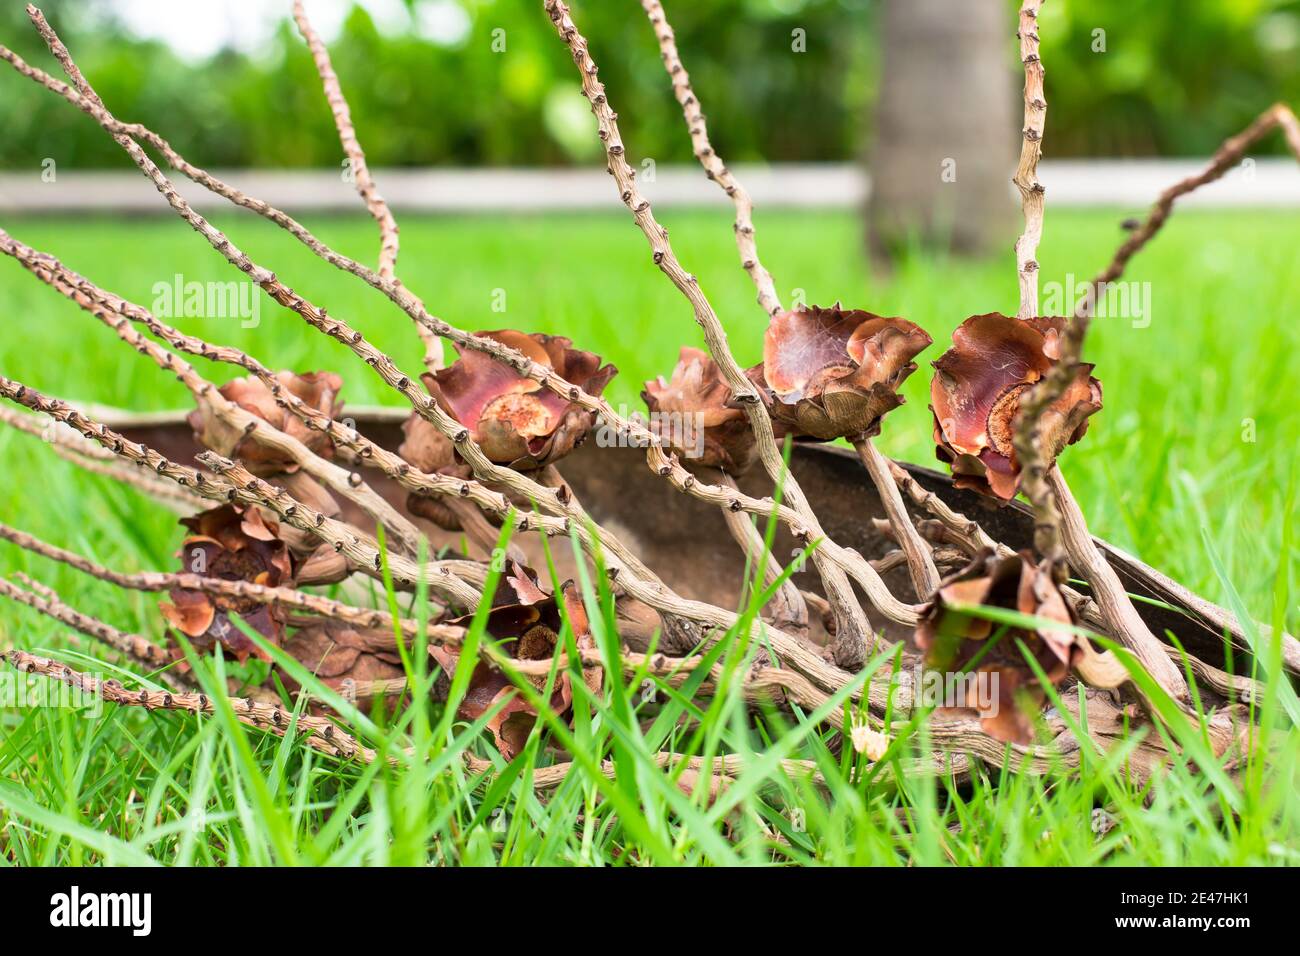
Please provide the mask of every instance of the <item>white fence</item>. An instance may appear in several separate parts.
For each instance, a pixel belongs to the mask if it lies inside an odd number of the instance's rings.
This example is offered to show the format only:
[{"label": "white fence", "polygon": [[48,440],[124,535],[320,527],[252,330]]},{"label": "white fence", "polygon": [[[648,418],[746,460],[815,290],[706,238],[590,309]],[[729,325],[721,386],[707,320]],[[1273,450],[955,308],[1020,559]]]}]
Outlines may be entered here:
[{"label": "white fence", "polygon": [[[397,212],[449,213],[615,210],[622,206],[604,169],[375,169],[378,188]],[[35,167],[31,172],[0,172],[0,213],[82,212],[164,213],[167,207],[150,182],[134,171],[86,172]],[[1039,171],[1052,206],[1102,206],[1136,210],[1145,209],[1163,189],[1206,165],[1201,160],[1145,160],[1043,161]],[[859,209],[869,193],[869,179],[862,168],[853,164],[742,166],[732,167],[761,208]],[[360,206],[354,187],[337,172],[326,170],[217,170],[219,177],[285,210],[356,211]],[[1186,205],[1239,207],[1300,207],[1300,165],[1286,158],[1248,159],[1221,180],[1189,196]],[[643,170],[637,181],[648,198],[659,207],[720,206],[729,201],[695,166],[661,166],[652,175]],[[184,195],[199,209],[217,208],[225,202],[179,177]],[[1015,200],[1008,169],[1008,202]]]}]

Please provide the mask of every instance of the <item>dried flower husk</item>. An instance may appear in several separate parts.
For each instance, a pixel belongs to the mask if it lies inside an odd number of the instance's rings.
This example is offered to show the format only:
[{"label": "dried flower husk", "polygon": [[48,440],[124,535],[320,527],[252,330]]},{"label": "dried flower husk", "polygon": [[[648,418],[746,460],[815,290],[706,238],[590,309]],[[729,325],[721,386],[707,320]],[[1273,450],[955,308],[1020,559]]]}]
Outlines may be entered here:
[{"label": "dried flower husk", "polygon": [[[427,388],[447,413],[469,430],[471,436],[491,461],[520,470],[539,469],[564,457],[586,437],[595,421],[593,414],[483,352],[465,348],[456,362],[423,378]],[[561,378],[593,395],[600,395],[617,370],[612,365],[602,365],[599,355],[572,347],[572,341],[565,337],[502,330],[474,333],[520,351],[535,363],[553,369]],[[426,422],[423,427],[414,423],[407,430],[404,457],[421,470],[434,471],[448,463],[444,438]]]},{"label": "dried flower husk", "polygon": [[923,609],[915,634],[916,645],[925,652],[925,666],[946,680],[948,675],[996,675],[996,693],[980,712],[982,729],[999,740],[1027,744],[1033,741],[1033,715],[1039,711],[1046,696],[1043,688],[1017,642],[1024,644],[1054,686],[1066,677],[1079,652],[1074,632],[1045,625],[1034,629],[996,622],[971,610],[980,607],[1013,611],[1064,625],[1074,625],[1074,619],[1049,569],[1035,563],[1028,551],[998,559],[986,550],[962,570],[944,579],[933,599]]},{"label": "dried flower husk", "polygon": [[[585,610],[575,585],[570,581],[563,584],[557,597],[540,588],[534,571],[512,561],[495,598],[498,603],[488,612],[485,640],[498,641],[505,656],[522,661],[549,661],[558,650],[563,651],[561,603],[572,627],[578,650],[589,650],[595,647]],[[487,724],[503,757],[510,760],[521,751],[537,718],[537,710],[517,692],[513,680],[483,660],[476,660],[467,692],[458,707],[458,716],[467,720],[476,720],[502,700],[506,701]],[[557,673],[550,701],[551,711],[560,716],[569,710],[573,700],[571,677],[566,668]],[[448,675],[453,675],[459,663],[458,654],[445,646],[431,646],[430,653]],[[604,674],[599,666],[583,667],[583,681],[592,691],[599,691]],[[530,675],[526,678],[539,691],[545,691],[546,675]],[[450,622],[468,625],[472,614]]]},{"label": "dried flower husk", "polygon": [[719,367],[709,354],[699,349],[684,346],[680,349],[679,360],[668,381],[661,376],[646,383],[641,395],[651,413],[650,428],[660,438],[670,443],[677,454],[690,463],[704,467],[721,468],[734,475],[742,474],[753,465],[757,457],[755,436],[743,411],[732,403],[732,393]]},{"label": "dried flower husk", "polygon": [[[955,485],[1004,500],[1012,500],[1019,489],[1021,470],[1012,441],[1022,397],[1059,359],[1060,337],[1068,320],[1060,317],[1015,318],[993,313],[968,317],[953,334],[953,346],[933,363],[935,371],[930,388],[937,458],[951,465]],[[1046,465],[1050,465],[1067,445],[1081,440],[1087,429],[1089,416],[1102,409],[1102,385],[1091,375],[1094,365],[1082,363],[1064,393],[1043,412],[1038,425]]]},{"label": "dried flower husk", "polygon": [[924,330],[906,319],[880,316],[861,310],[845,310],[838,304],[830,308],[810,307],[774,315],[765,334],[763,363],[746,372],[765,394],[774,425],[799,437],[823,440],[869,437],[879,433],[882,416],[905,401],[897,391],[916,367],[913,358],[933,342]]},{"label": "dried flower husk", "polygon": [[[197,409],[189,414],[188,420],[197,440],[207,448],[225,457],[236,458],[252,473],[262,478],[298,471],[298,464],[280,452],[258,442],[255,437],[223,422],[206,401],[200,400]],[[317,455],[328,458],[333,454],[333,443],[325,432],[310,428],[288,410],[261,379],[250,376],[232,380],[218,389],[222,396],[245,411],[264,420],[280,431],[297,440]],[[275,377],[280,387],[318,411],[334,419],[343,407],[338,397],[343,380],[333,372],[296,373],[281,370]]]},{"label": "dried flower husk", "polygon": [[[272,586],[292,586],[294,582],[292,561],[287,544],[279,537],[279,524],[264,517],[258,509],[229,504],[180,520],[193,533],[184,539],[180,553],[183,571],[207,577]],[[206,653],[218,644],[242,663],[251,655],[267,660],[270,656],[241,631],[229,617],[236,612],[246,624],[273,644],[279,644],[285,630],[281,612],[265,604],[226,595],[212,595],[188,589],[171,589],[169,602],[160,602],[160,609],[168,622],[188,638],[198,651]]]}]

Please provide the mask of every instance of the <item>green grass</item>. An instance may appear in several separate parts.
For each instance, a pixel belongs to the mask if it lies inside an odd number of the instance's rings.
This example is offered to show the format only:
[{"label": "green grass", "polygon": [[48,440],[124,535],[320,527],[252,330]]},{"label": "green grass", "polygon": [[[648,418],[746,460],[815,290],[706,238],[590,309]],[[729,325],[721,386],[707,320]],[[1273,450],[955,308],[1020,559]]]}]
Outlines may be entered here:
[{"label": "green grass", "polygon": [[[834,734],[769,713],[751,729],[734,694],[709,705],[684,692],[666,706],[699,718],[701,752],[756,751],[760,763],[732,788],[736,807],[720,809],[667,785],[646,756],[666,743],[638,724],[633,682],[583,706],[573,728],[551,727],[550,735],[573,734],[581,755],[606,754],[619,765],[612,782],[580,765],[559,789],[538,800],[528,782],[534,764],[552,759],[535,747],[492,784],[468,778],[453,758],[471,736],[432,713],[408,713],[404,731],[376,727],[370,744],[416,744],[421,758],[363,772],[253,734],[244,748],[224,721],[110,711],[95,721],[54,709],[0,710],[0,860],[40,864],[148,857],[166,862],[714,863],[775,861],[861,863],[1133,864],[1298,862],[1297,730],[1286,729],[1268,766],[1256,764],[1235,783],[1235,812],[1222,813],[1224,794],[1199,773],[1179,765],[1149,794],[1133,792],[1106,770],[1031,778],[988,765],[966,788],[912,783],[896,788],[859,774],[827,748]],[[1096,532],[1221,604],[1239,599],[1257,619],[1298,630],[1295,461],[1300,425],[1294,386],[1300,337],[1293,296],[1300,269],[1300,228],[1291,215],[1180,211],[1126,277],[1151,284],[1151,323],[1098,318],[1087,348],[1105,388],[1105,405],[1084,441],[1063,455],[1063,467]],[[651,264],[647,247],[624,216],[404,220],[401,272],[435,313],[467,328],[509,327],[566,334],[619,366],[610,396],[636,408],[642,381],[672,368],[680,344],[703,344],[685,303]],[[760,214],[759,245],[786,302],[801,288],[808,302],[842,301],[920,322],[938,342],[905,389],[910,402],[887,419],[881,443],[889,453],[930,465],[927,367],[954,326],[970,313],[1015,309],[1016,285],[1011,251],[975,263],[913,253],[889,275],[872,275],[863,264],[858,223],[850,215]],[[185,408],[187,393],[103,327],[7,261],[0,263],[5,319],[0,371],[62,396],[138,409]],[[174,520],[136,495],[79,473],[32,438],[0,431],[1,519],[121,569],[167,568],[179,539]],[[177,221],[8,221],[5,229],[128,298],[150,306],[156,281],[231,279],[229,267]],[[252,218],[220,217],[238,243],[292,286],[359,328],[410,371],[419,370],[418,344],[407,318],[357,280],[331,270],[281,233]],[[736,260],[727,215],[719,213],[666,214],[678,255],[710,294],[742,363],[759,359],[763,318]],[[337,369],[351,403],[391,402],[374,373],[289,313],[266,306],[257,329],[242,329],[238,320],[177,320],[185,330],[247,349],[277,367]],[[1119,213],[1049,211],[1040,257],[1043,283],[1093,275],[1120,241]],[[154,597],[120,594],[0,544],[0,572],[25,570],[59,589],[74,604],[123,628],[161,635]],[[0,604],[0,645],[68,652],[66,631],[26,610]],[[319,222],[321,238],[364,260],[377,247],[371,222],[350,219]],[[829,798],[773,766],[777,751],[818,762],[830,783]],[[1102,839],[1088,828],[1093,806],[1103,806],[1119,825]],[[723,649],[728,666],[739,668],[753,651],[732,640]]]}]

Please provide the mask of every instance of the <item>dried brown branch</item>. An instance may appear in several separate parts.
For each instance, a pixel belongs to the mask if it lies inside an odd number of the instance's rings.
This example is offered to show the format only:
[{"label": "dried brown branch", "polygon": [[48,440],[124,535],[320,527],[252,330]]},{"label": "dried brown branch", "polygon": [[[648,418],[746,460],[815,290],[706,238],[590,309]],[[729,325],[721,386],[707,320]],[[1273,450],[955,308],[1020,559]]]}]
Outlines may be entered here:
[{"label": "dried brown branch", "polygon": [[[782,454],[775,440],[767,411],[756,389],[731,354],[722,325],[694,275],[686,272],[672,250],[666,230],[655,220],[648,201],[638,191],[616,120],[585,39],[577,30],[567,6],[560,0],[544,0],[543,5],[561,38],[565,42],[580,72],[583,90],[596,117],[609,168],[624,201],[651,247],[654,261],[690,303],[713,357],[722,371],[736,401],[741,403],[754,431],[761,459],[773,483],[780,484],[809,537],[819,539],[826,537],[796,479],[785,470]],[[837,663],[851,670],[865,663],[871,626],[856,599],[842,566],[819,547],[812,555],[836,617],[836,640],[833,651]]]},{"label": "dried brown branch", "polygon": [[[0,229],[0,250],[16,259],[35,275],[114,330],[120,339],[170,373],[189,389],[197,403],[208,408],[231,430],[242,433],[291,460],[330,490],[354,502],[362,511],[384,527],[397,546],[407,554],[417,554],[423,536],[411,521],[397,511],[357,475],[317,455],[296,439],[224,397],[216,387],[197,373],[193,366],[135,331],[123,313],[104,304],[107,294],[90,295],[66,279],[59,262],[43,260],[38,253]],[[117,299],[148,326],[153,318],[142,307]]]},{"label": "dried brown branch", "polygon": [[[1281,129],[1292,152],[1300,159],[1300,123],[1291,109],[1282,103],[1277,103],[1256,118],[1245,130],[1225,141],[1218,149],[1205,169],[1176,183],[1160,194],[1147,217],[1117,250],[1111,261],[1090,283],[1089,291],[1078,307],[1075,320],[1063,341],[1062,352],[1078,354],[1098,295],[1104,285],[1117,279],[1122,275],[1129,260],[1155,236],[1172,213],[1175,202],[1181,197],[1204,185],[1218,180],[1238,164],[1249,149],[1275,129]],[[1079,343],[1077,348],[1073,340],[1077,337]],[[1075,334],[1073,328],[1082,328]]]},{"label": "dried brown branch", "polygon": [[[61,681],[86,693],[120,705],[138,707],[151,711],[164,710],[183,711],[195,714],[211,714],[215,712],[214,701],[205,693],[195,693],[141,690],[128,690],[115,680],[104,680],[76,670],[63,663],[14,649],[5,652],[4,659],[11,666],[26,674],[38,674]],[[246,698],[228,698],[228,704],[239,721],[256,729],[282,736],[292,732],[300,733],[305,744],[323,753],[345,759],[358,759],[368,764],[377,758],[374,751],[359,744],[353,736],[339,728],[329,719],[303,714],[296,717],[289,711],[275,704]]]},{"label": "dried brown branch", "polygon": [[[757,499],[701,483],[662,447],[662,440],[636,420],[620,417],[606,400],[588,394],[516,350],[456,328],[430,315],[421,302],[396,280],[387,279],[329,248],[287,215],[261,201],[246,196],[180,157],[164,140],[138,124],[121,124],[105,110],[0,46],[0,57],[11,63],[18,72],[51,89],[91,116],[110,133],[125,133],[142,138],[161,151],[169,163],[200,185],[281,225],[323,259],[381,291],[419,324],[465,348],[483,351],[554,392],[596,414],[608,426],[648,450],[651,468],[680,490],[702,500],[764,516],[774,511],[772,498]],[[334,335],[351,348],[359,334],[334,320],[324,325],[325,311],[315,309],[276,280],[273,273],[255,264],[207,221],[190,210],[171,185],[145,158],[138,164],[182,217],[226,258],[278,301],[323,331],[346,331],[349,339]],[[872,604],[888,618],[906,624],[916,623],[916,609],[895,599],[871,567],[856,552],[823,539],[818,552],[846,570],[864,590]],[[187,340],[205,350],[193,353],[242,365],[257,374],[247,358],[233,349],[215,349],[196,339]],[[790,508],[782,506],[777,515],[804,542],[813,539],[798,515]],[[354,436],[350,446],[337,425],[329,429],[333,440],[364,455],[376,449]],[[484,507],[492,504],[474,483],[455,482],[455,488]],[[304,420],[305,408],[295,407],[287,391],[279,396],[289,401],[289,410]],[[411,380],[400,375],[388,384]],[[426,483],[423,490],[416,493],[429,493],[434,487]],[[169,339],[172,346],[192,351]],[[422,402],[428,398],[412,389]],[[404,463],[393,467],[411,471]]]},{"label": "dried brown branch", "polygon": [[1044,0],[1024,0],[1020,8],[1018,29],[1019,51],[1025,74],[1024,97],[1024,124],[1020,159],[1013,181],[1021,195],[1025,227],[1015,246],[1020,293],[1019,318],[1027,318],[1038,314],[1038,264],[1036,260],[1037,247],[1042,233],[1045,189],[1037,177],[1047,106],[1043,88],[1044,69],[1039,55],[1038,14]]},{"label": "dried brown branch", "polygon": [[[381,554],[373,542],[351,526],[321,514],[280,489],[250,475],[241,466],[210,453],[204,459],[214,468],[239,478],[239,484],[222,477],[213,478],[196,469],[181,466],[142,444],[134,443],[66,403],[48,397],[18,381],[0,375],[0,396],[67,424],[86,437],[113,451],[117,456],[146,468],[214,502],[234,501],[265,508],[277,515],[283,522],[311,534],[345,556],[355,568],[374,577],[381,577]],[[389,556],[394,579],[399,586],[408,587],[421,578],[436,592],[446,595],[462,607],[476,607],[480,596],[478,591],[454,573],[464,568],[447,562],[430,562],[421,567],[406,557],[394,554]]]},{"label": "dried brown branch", "polygon": [[[126,573],[115,571],[73,552],[52,545],[0,522],[0,538],[31,552],[67,565],[98,579],[122,588],[147,592],[162,592],[174,589],[195,590],[211,595],[230,597],[312,614],[366,629],[394,630],[394,618],[386,611],[356,607],[299,589],[261,585],[246,581],[220,579],[189,573],[142,572]],[[429,642],[456,645],[463,639],[464,629],[454,624],[426,624],[425,633]],[[398,624],[406,638],[413,640],[419,636],[419,625],[415,620],[399,619]]]},{"label": "dried brown branch", "polygon": [[165,649],[143,636],[120,631],[67,605],[56,596],[25,590],[0,577],[0,596],[4,597],[29,607],[83,634],[90,636],[153,670],[157,670],[161,679],[174,686],[180,685],[179,677],[167,670],[158,670],[172,664],[172,657]]},{"label": "dried brown branch", "polygon": [[750,196],[712,147],[701,105],[692,88],[689,76],[678,53],[674,32],[659,0],[640,0],[654,29],[664,65],[671,78],[674,94],[682,109],[696,156],[710,179],[716,182],[732,199],[736,214],[734,226],[737,246],[743,264],[758,292],[758,302],[769,315],[777,315],[782,309],[773,278],[759,260],[752,219],[753,205]]},{"label": "dried brown branch", "polygon": [[[729,531],[755,568],[762,561],[762,579],[767,586],[780,579],[783,572],[782,565],[768,549],[765,537],[749,514],[725,508],[721,510]],[[807,606],[797,587],[792,580],[786,579],[777,590],[767,607],[774,625],[797,636],[807,635],[809,624]],[[699,469],[716,484],[736,488],[735,480],[722,469]]]},{"label": "dried brown branch", "polygon": [[341,144],[348,159],[357,190],[379,227],[381,236],[381,249],[379,259],[379,274],[386,278],[393,278],[399,248],[398,227],[388,205],[379,193],[369,170],[365,155],[356,134],[348,104],[342,92],[338,76],[334,71],[326,48],[307,17],[302,0],[294,0],[293,16],[299,31],[308,45],[333,116]]},{"label": "dried brown branch", "polygon": [[924,601],[938,589],[939,577],[930,548],[917,531],[903,501],[898,484],[890,468],[891,463],[868,438],[861,438],[853,443],[876,488],[895,538],[906,555],[908,568],[917,599]]}]

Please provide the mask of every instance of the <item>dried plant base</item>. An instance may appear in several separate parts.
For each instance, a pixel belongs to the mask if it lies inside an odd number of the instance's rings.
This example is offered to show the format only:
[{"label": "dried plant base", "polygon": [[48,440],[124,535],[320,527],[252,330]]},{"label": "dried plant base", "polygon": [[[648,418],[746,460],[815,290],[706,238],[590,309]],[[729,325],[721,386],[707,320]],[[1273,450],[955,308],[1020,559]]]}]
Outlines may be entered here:
[{"label": "dried plant base", "polygon": [[[618,532],[650,566],[662,569],[664,582],[685,597],[735,609],[743,584],[744,561],[716,508],[677,493],[647,468],[642,449],[597,448],[589,442],[565,461],[565,477],[596,520]],[[1170,606],[1137,602],[1138,611],[1156,636],[1172,631],[1190,652],[1214,667],[1226,668],[1224,634],[1232,641],[1234,673],[1250,673],[1250,646],[1232,614],[1115,547],[1095,539],[1129,592]],[[886,515],[871,482],[852,450],[818,446],[796,446],[791,465],[829,535],[873,560],[895,551],[896,543],[880,529]],[[975,493],[954,487],[948,476],[910,463],[906,469],[921,485],[957,511],[979,522],[990,536],[1014,549],[1031,547],[1034,527],[1028,507],[1016,502],[997,508]],[[188,464],[199,450],[181,412],[139,418],[131,413],[99,409],[100,419],[177,461]],[[394,449],[401,443],[401,423],[408,413],[400,408],[348,408],[360,428],[382,446]],[[365,476],[390,502],[402,507],[407,492],[373,470]],[[912,592],[906,568],[897,565],[884,573],[886,584],[897,594]],[[1288,635],[1284,639],[1284,664],[1291,674],[1300,676],[1300,643]],[[546,566],[541,544],[534,534],[517,540],[527,559],[539,567]],[[800,548],[784,529],[777,530],[775,557],[788,563]],[[435,545],[458,550],[462,536],[422,523]],[[879,616],[870,623],[893,640],[906,641],[911,632]],[[551,543],[561,576],[576,573],[571,549]],[[810,568],[793,576],[801,590],[819,593],[817,574]],[[821,644],[829,639],[818,614],[811,614],[810,637]],[[741,490],[756,495],[764,494],[761,478],[740,479]],[[364,518],[347,504],[344,519],[364,523]],[[929,517],[907,501],[916,520]]]}]

